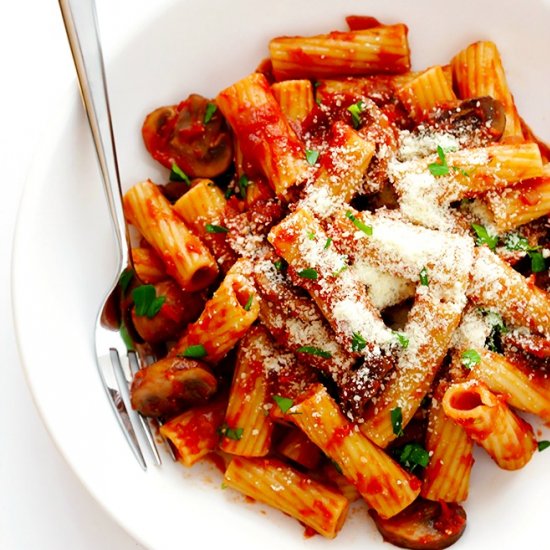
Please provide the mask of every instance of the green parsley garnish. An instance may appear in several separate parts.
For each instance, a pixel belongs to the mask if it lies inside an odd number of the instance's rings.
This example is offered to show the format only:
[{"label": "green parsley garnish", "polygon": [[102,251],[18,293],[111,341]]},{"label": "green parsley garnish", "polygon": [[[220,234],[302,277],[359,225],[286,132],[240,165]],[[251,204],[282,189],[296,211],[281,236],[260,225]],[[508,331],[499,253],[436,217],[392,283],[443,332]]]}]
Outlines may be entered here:
[{"label": "green parsley garnish", "polygon": [[352,351],[357,352],[359,352],[365,348],[367,344],[367,342],[362,335],[358,332],[354,332],[352,336],[352,341],[351,343]]},{"label": "green parsley garnish", "polygon": [[315,233],[311,231],[310,230],[307,234],[308,239],[313,240],[315,240]]},{"label": "green parsley garnish", "polygon": [[124,343],[128,351],[134,351],[134,343],[132,338],[124,321],[124,319],[122,319],[120,324],[119,331],[119,332]]},{"label": "green parsley garnish", "polygon": [[231,428],[225,423],[217,429],[220,436],[225,437],[229,439],[237,441],[241,439],[243,434],[243,428]]},{"label": "green parsley garnish", "polygon": [[429,164],[428,168],[431,174],[437,177],[446,175],[449,173],[449,169],[446,158],[445,153],[442,147],[438,145],[437,148],[437,153],[439,158],[439,162]]},{"label": "green parsley garnish", "polygon": [[403,333],[395,331],[394,334],[396,337],[399,343],[403,349],[407,349],[409,344],[409,339],[407,335]]},{"label": "green parsley garnish", "polygon": [[243,309],[248,312],[251,308],[253,302],[254,294],[251,294],[246,303]]},{"label": "green parsley garnish", "polygon": [[498,353],[502,353],[502,335],[508,331],[500,314],[494,311],[486,309],[480,309],[480,311],[485,318],[487,322],[491,327],[491,331],[486,340],[485,344],[489,350]]},{"label": "green parsley garnish", "polygon": [[185,173],[176,163],[172,163],[171,170],[169,178],[170,181],[175,181],[175,182],[179,181],[184,182],[189,186],[192,184],[189,178]]},{"label": "green parsley garnish", "polygon": [[318,273],[315,269],[311,268],[307,268],[298,272],[298,276],[312,280],[316,280],[318,277]]},{"label": "green parsley garnish", "polygon": [[319,151],[306,149],[306,158],[307,162],[311,165],[315,165],[318,159],[319,155]]},{"label": "green parsley garnish", "polygon": [[419,275],[421,285],[425,286],[429,286],[429,281],[427,268],[424,266],[420,272]]},{"label": "green parsley garnish", "polygon": [[336,277],[346,270],[349,266],[346,264],[343,265],[332,273],[332,276]]},{"label": "green parsley garnish", "polygon": [[273,399],[278,406],[282,413],[286,414],[288,410],[292,407],[294,403],[292,399],[275,395],[274,394]]},{"label": "green parsley garnish", "polygon": [[487,229],[483,226],[476,224],[472,224],[472,228],[475,232],[477,236],[476,244],[480,246],[486,244],[491,250],[495,249],[498,243],[499,239],[498,235],[490,235]]},{"label": "green parsley garnish", "polygon": [[193,345],[189,346],[181,353],[176,355],[179,357],[199,359],[205,357],[207,354],[205,347],[201,344],[196,344],[198,345]]},{"label": "green parsley garnish", "polygon": [[541,452],[547,448],[550,447],[550,441],[544,440],[540,440],[542,441],[538,441],[538,451]]},{"label": "green parsley garnish", "polygon": [[461,355],[461,363],[465,368],[471,369],[475,366],[479,364],[481,360],[481,356],[477,351],[473,349],[465,350]]},{"label": "green parsley garnish", "polygon": [[283,259],[279,259],[273,262],[274,267],[279,271],[281,271],[284,269],[285,265],[285,261]]},{"label": "green parsley garnish", "polygon": [[156,296],[156,291],[154,285],[143,285],[135,288],[132,292],[132,297],[134,301],[136,315],[141,316],[146,316],[149,318],[153,318],[160,310],[166,299],[166,296]]},{"label": "green parsley garnish", "polygon": [[317,105],[321,105],[322,102],[320,97],[318,97],[317,90],[321,84],[322,83],[318,81],[314,81],[313,84],[314,91],[315,101]]},{"label": "green parsley garnish", "polygon": [[391,410],[390,414],[393,432],[397,436],[399,437],[403,435],[402,418],[402,410],[399,406]]},{"label": "green parsley garnish", "polygon": [[234,190],[230,187],[227,187],[226,192],[225,190],[224,196],[227,200],[228,199],[234,194]]},{"label": "green parsley garnish", "polygon": [[367,226],[365,223],[360,220],[349,211],[347,211],[346,216],[356,227],[370,237],[373,233],[373,229],[371,226]]},{"label": "green parsley garnish", "polygon": [[362,100],[360,100],[356,103],[350,106],[346,109],[351,113],[352,123],[354,128],[356,129],[360,126],[361,122],[361,114],[364,110],[366,106]]},{"label": "green parsley garnish", "polygon": [[118,283],[123,295],[126,293],[127,289],[135,274],[135,273],[133,269],[127,268],[120,275]]},{"label": "green parsley garnish", "polygon": [[221,226],[208,223],[205,226],[206,231],[209,233],[219,234],[220,233],[228,233],[229,231],[230,230],[225,227]]},{"label": "green parsley garnish", "polygon": [[332,242],[332,238],[330,237],[328,237],[324,246],[324,250],[328,249],[330,246]]},{"label": "green parsley garnish", "polygon": [[412,473],[417,467],[425,468],[429,462],[429,454],[423,446],[417,443],[409,443],[404,446],[399,456],[399,462]]},{"label": "green parsley garnish", "polygon": [[247,188],[249,185],[249,180],[247,176],[246,175],[242,175],[239,179],[238,181],[238,185],[241,198],[244,199],[246,198],[246,192]]},{"label": "green parsley garnish", "polygon": [[209,102],[210,103],[207,103],[203,122],[205,123],[203,124],[208,124],[217,110],[217,106],[215,103]]},{"label": "green parsley garnish", "polygon": [[544,257],[540,251],[541,246],[531,246],[526,238],[516,233],[511,233],[506,236],[505,241],[505,245],[508,250],[514,251],[519,250],[527,253],[531,261],[531,271],[534,273],[543,272],[546,266]]},{"label": "green parsley garnish", "polygon": [[328,359],[332,357],[332,354],[319,348],[312,346],[302,346],[296,350],[297,352],[304,353],[317,356]]}]

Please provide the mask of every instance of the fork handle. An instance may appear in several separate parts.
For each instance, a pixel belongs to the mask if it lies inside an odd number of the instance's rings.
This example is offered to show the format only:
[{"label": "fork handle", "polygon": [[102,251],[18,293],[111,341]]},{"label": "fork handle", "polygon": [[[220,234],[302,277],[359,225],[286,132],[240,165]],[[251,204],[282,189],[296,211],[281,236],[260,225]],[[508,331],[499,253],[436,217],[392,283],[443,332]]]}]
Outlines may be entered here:
[{"label": "fork handle", "polygon": [[59,0],[60,7],[77,73],[81,93],[99,162],[103,183],[112,220],[118,249],[120,265],[124,267],[128,262],[128,237],[122,205],[122,195],[106,81],[105,70],[97,22],[96,6],[94,0]]}]

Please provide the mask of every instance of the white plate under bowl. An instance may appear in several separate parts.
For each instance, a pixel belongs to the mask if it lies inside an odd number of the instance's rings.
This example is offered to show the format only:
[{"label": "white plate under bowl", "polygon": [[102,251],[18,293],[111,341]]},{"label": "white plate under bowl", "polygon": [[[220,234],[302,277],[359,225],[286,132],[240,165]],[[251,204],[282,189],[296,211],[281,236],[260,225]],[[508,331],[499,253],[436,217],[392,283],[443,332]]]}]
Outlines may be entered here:
[{"label": "white plate under bowl", "polygon": [[[38,407],[58,447],[86,487],[122,527],[147,547],[157,550],[238,544],[241,549],[356,548],[387,549],[361,506],[355,510],[336,540],[328,541],[319,536],[307,540],[299,523],[260,504],[250,504],[231,490],[220,490],[221,476],[216,470],[198,466],[188,470],[165,459],[163,467],[142,472],[129,450],[113,417],[99,382],[93,351],[93,328],[98,306],[113,274],[115,257],[107,211],[86,120],[75,88],[42,144],[31,170],[18,221],[14,251],[13,282],[16,326],[24,367]],[[532,0],[434,2],[429,0],[279,0],[263,3],[251,0],[170,1],[122,47],[109,63],[108,72],[122,179],[125,187],[145,178],[162,181],[166,174],[148,157],[141,142],[140,125],[146,113],[159,105],[174,104],[193,91],[212,97],[224,87],[252,71],[266,54],[268,38],[278,35],[309,34],[344,28],[345,14],[371,14],[386,22],[405,22],[409,25],[414,69],[447,62],[461,48],[478,39],[492,39],[499,45],[520,112],[541,136],[550,140],[549,66],[550,38],[550,14],[548,3]],[[472,478],[471,496],[466,505],[470,524],[455,549],[483,549],[548,548],[548,493],[550,489],[550,451],[535,455],[530,465],[516,473],[503,472],[479,452]]]}]

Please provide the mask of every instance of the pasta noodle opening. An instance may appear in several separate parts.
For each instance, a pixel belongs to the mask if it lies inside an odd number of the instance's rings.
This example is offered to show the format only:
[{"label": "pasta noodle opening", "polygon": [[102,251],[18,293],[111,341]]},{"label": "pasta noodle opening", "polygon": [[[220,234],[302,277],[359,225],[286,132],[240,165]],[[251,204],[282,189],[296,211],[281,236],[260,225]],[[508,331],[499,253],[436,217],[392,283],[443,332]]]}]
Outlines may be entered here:
[{"label": "pasta noodle opening", "polygon": [[456,410],[465,411],[470,411],[484,404],[478,392],[474,390],[458,392],[452,395],[450,402],[451,406]]}]

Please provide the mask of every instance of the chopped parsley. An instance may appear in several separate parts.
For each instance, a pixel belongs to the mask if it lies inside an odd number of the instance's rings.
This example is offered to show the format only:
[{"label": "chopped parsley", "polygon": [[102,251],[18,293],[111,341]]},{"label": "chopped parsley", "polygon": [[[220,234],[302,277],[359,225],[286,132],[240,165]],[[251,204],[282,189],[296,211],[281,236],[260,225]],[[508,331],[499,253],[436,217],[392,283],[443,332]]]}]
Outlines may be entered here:
[{"label": "chopped parsley", "polygon": [[498,235],[491,235],[485,227],[474,223],[475,224],[470,225],[475,232],[477,236],[476,240],[476,244],[480,246],[486,244],[491,250],[495,250],[498,243],[499,239]]},{"label": "chopped parsley", "polygon": [[544,440],[540,440],[542,441],[538,441],[538,451],[541,452],[547,448],[550,447],[550,441]]},{"label": "chopped parsley", "polygon": [[279,259],[275,261],[274,260],[273,264],[276,269],[281,272],[284,268],[286,263],[283,259]]},{"label": "chopped parsley", "polygon": [[296,351],[300,353],[306,353],[312,355],[318,356],[327,359],[332,357],[332,354],[319,348],[312,346],[303,346],[299,348]]},{"label": "chopped parsley", "polygon": [[131,292],[135,307],[135,312],[137,316],[145,316],[149,318],[152,318],[157,315],[166,299],[166,296],[156,296],[156,288],[152,285],[142,285],[136,288]]},{"label": "chopped parsley", "polygon": [[251,308],[253,302],[254,294],[251,294],[248,299],[243,309],[248,312]]},{"label": "chopped parsley", "polygon": [[206,106],[205,114],[203,120],[204,124],[208,124],[217,110],[217,106],[215,103],[209,102],[208,102]]},{"label": "chopped parsley", "polygon": [[220,233],[228,233],[229,231],[230,230],[225,227],[213,224],[207,223],[205,226],[206,231],[209,233],[219,234]]},{"label": "chopped parsley", "polygon": [[178,357],[189,358],[199,359],[205,357],[207,354],[205,347],[201,344],[196,344],[198,345],[193,345],[189,346],[181,353],[177,355]]},{"label": "chopped parsley", "polygon": [[365,348],[367,344],[367,342],[362,335],[358,332],[354,332],[352,337],[351,348],[352,346],[352,351],[357,352],[359,352]]},{"label": "chopped parsley", "polygon": [[465,350],[461,355],[461,364],[465,367],[471,370],[474,367],[479,364],[481,360],[481,356],[477,351],[473,349]]},{"label": "chopped parsley", "polygon": [[315,240],[315,233],[311,231],[310,230],[307,234],[308,239],[311,240]]},{"label": "chopped parsley", "polygon": [[282,413],[286,414],[288,411],[294,404],[293,400],[289,398],[276,395],[275,396],[274,394],[273,399],[281,411]]},{"label": "chopped parsley", "polygon": [[247,176],[243,175],[239,178],[238,182],[239,192],[242,199],[246,199],[246,192],[249,185],[249,180]]},{"label": "chopped parsley", "polygon": [[409,344],[409,339],[407,335],[403,333],[395,331],[394,334],[396,337],[399,343],[403,349],[407,349]]},{"label": "chopped parsley", "polygon": [[529,243],[527,238],[516,233],[510,233],[505,238],[505,247],[511,251],[522,251],[527,253],[531,261],[531,270],[534,274],[545,270],[546,264],[544,257],[540,251],[541,246],[531,246]]},{"label": "chopped parsley", "polygon": [[420,272],[419,274],[420,284],[424,286],[429,286],[429,281],[427,268],[424,266]]},{"label": "chopped parsley", "polygon": [[123,295],[125,294],[135,274],[134,269],[127,268],[120,275],[118,283]]},{"label": "chopped parsley", "polygon": [[238,441],[242,438],[243,432],[243,428],[231,428],[225,423],[217,429],[220,436],[225,437],[232,440]]},{"label": "chopped parsley", "polygon": [[502,342],[502,335],[508,331],[500,314],[494,311],[486,309],[480,309],[480,311],[489,325],[491,326],[491,331],[485,342],[485,346],[490,350],[497,353],[501,353],[503,351]]},{"label": "chopped parsley", "polygon": [[318,279],[318,272],[313,268],[307,268],[298,272],[299,276],[307,279],[314,280]]},{"label": "chopped parsley", "polygon": [[192,185],[190,179],[180,167],[174,162],[171,167],[171,171],[169,176],[169,180],[176,182],[180,181],[181,182],[185,182],[188,186]]},{"label": "chopped parsley", "polygon": [[363,222],[360,220],[349,211],[346,212],[346,217],[361,231],[370,237],[373,233],[373,229],[372,227],[367,225]]},{"label": "chopped parsley", "polygon": [[449,167],[446,159],[445,152],[442,147],[438,145],[437,148],[437,153],[439,158],[439,162],[429,164],[428,167],[429,170],[432,175],[437,177],[447,175],[449,174]]},{"label": "chopped parsley", "polygon": [[330,237],[328,237],[324,246],[324,250],[328,249],[330,246],[332,242],[332,238]]},{"label": "chopped parsley", "polygon": [[356,130],[360,126],[361,122],[361,114],[364,110],[366,106],[362,100],[360,100],[356,103],[351,105],[346,109],[350,112],[353,126]]},{"label": "chopped parsley", "polygon": [[402,418],[402,410],[399,406],[391,410],[390,415],[392,427],[394,435],[399,437],[403,435]]},{"label": "chopped parsley", "polygon": [[306,149],[306,158],[307,162],[311,165],[315,165],[319,157],[319,151]]},{"label": "chopped parsley", "polygon": [[417,443],[407,443],[402,449],[398,458],[402,466],[412,472],[418,467],[425,468],[429,462],[429,454],[423,446]]}]

